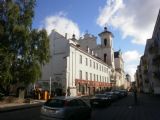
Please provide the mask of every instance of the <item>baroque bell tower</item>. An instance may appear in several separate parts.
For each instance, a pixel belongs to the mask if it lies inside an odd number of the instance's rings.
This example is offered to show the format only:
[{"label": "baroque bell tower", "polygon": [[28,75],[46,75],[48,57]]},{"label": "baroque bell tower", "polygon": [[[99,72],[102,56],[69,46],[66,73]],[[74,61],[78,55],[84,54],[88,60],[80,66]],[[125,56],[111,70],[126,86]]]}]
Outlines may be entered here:
[{"label": "baroque bell tower", "polygon": [[112,45],[113,47],[112,41],[113,35],[109,30],[108,32],[107,27],[104,27],[104,31],[99,34],[101,41],[101,59],[105,60],[103,61],[105,62],[114,69],[115,68],[114,63],[114,51]]}]

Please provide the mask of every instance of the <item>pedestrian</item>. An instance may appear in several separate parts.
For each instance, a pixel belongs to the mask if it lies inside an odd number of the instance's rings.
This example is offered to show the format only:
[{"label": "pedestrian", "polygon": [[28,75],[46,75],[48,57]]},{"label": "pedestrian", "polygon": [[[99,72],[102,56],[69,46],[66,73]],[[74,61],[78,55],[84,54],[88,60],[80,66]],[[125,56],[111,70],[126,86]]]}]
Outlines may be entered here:
[{"label": "pedestrian", "polygon": [[135,87],[134,89],[134,102],[136,106],[137,104],[137,91]]},{"label": "pedestrian", "polygon": [[67,92],[67,96],[70,96],[71,95],[70,90],[70,88],[68,86]]}]

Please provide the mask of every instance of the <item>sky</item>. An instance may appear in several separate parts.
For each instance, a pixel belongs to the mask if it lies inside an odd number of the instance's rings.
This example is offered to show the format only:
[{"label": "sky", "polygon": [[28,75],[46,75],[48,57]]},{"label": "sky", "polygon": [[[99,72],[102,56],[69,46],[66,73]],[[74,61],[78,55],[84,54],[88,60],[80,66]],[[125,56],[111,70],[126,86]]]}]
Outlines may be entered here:
[{"label": "sky", "polygon": [[102,32],[106,26],[109,31],[113,33],[114,36],[113,41],[113,47],[115,51],[121,50],[123,55],[124,64],[125,72],[131,75],[133,81],[133,77],[137,68],[138,63],[139,65],[140,57],[143,55],[146,42],[147,39],[151,38],[160,6],[160,0],[37,0],[35,11],[35,15],[33,21],[33,28],[42,29],[44,27],[49,35],[54,28],[58,32],[63,35],[68,34],[68,38],[75,34],[77,39],[82,36],[87,32],[97,37],[97,43],[100,43],[100,39],[97,35]]}]

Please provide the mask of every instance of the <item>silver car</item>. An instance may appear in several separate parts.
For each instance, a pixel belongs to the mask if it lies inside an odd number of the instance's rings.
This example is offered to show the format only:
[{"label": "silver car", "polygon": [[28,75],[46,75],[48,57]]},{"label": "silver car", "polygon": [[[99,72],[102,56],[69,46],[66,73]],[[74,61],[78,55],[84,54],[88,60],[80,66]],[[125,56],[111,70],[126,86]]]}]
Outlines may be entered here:
[{"label": "silver car", "polygon": [[63,96],[61,97],[56,97],[53,99],[48,100],[42,107],[41,110],[41,116],[42,120],[88,120],[90,118],[91,114],[91,109],[84,101],[77,97],[67,97]]}]

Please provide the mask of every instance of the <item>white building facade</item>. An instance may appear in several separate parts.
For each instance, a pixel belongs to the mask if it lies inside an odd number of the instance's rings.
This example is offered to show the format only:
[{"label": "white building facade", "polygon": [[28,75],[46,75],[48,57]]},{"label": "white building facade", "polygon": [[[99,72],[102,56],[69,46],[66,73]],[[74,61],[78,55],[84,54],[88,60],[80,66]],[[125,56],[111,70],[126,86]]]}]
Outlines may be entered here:
[{"label": "white building facade", "polygon": [[99,34],[99,35],[101,39],[101,45],[97,45],[96,41],[96,37],[87,33],[84,37],[77,40],[75,38],[75,34],[71,39],[67,39],[67,36],[63,36],[53,30],[49,37],[50,37],[50,43],[51,57],[50,61],[47,65],[43,66],[42,77],[40,81],[39,79],[39,83],[43,83],[46,82],[50,88],[49,90],[57,94],[58,95],[64,94],[70,96],[74,96],[89,95],[96,94],[94,93],[108,89],[110,89],[113,85],[113,80],[115,84],[115,77],[116,69],[115,71],[114,52],[112,46],[112,35],[105,27],[104,32],[103,32]]}]

